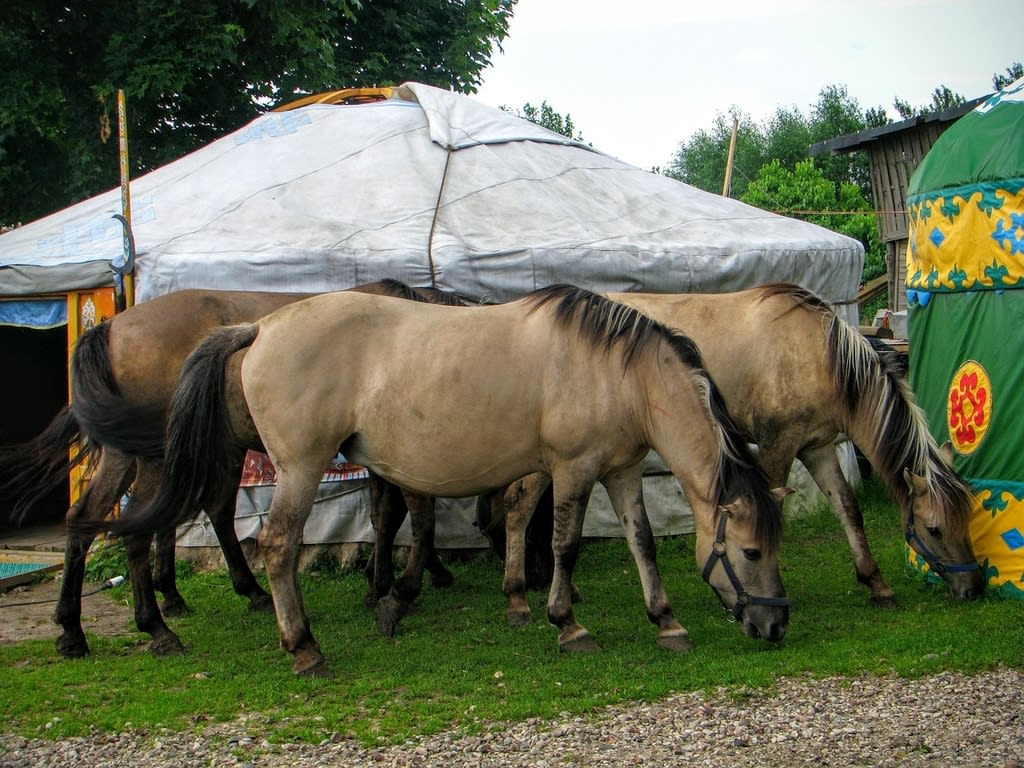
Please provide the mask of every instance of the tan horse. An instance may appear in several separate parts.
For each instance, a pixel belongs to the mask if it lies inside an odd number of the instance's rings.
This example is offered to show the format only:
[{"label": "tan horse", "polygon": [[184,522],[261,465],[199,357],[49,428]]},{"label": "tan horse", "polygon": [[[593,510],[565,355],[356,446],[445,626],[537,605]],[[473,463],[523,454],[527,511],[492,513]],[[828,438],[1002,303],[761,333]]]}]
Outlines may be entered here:
[{"label": "tan horse", "polygon": [[[608,297],[636,308],[666,325],[686,332],[700,347],[709,371],[720,388],[731,415],[759,446],[758,459],[773,484],[783,484],[794,459],[799,458],[830,502],[845,531],[853,554],[857,579],[868,587],[873,604],[892,604],[895,595],[882,576],[867,541],[856,497],[843,475],[834,447],[843,433],[862,451],[899,504],[906,540],[961,599],[981,597],[986,583],[974,555],[968,530],[971,502],[968,488],[951,467],[949,454],[938,447],[905,379],[876,354],[861,334],[836,316],[824,301],[798,286],[779,284],[719,295],[614,293]],[[504,500],[505,512],[483,509],[489,517],[506,518],[506,574],[503,588],[509,599],[507,618],[512,625],[527,622],[525,550],[526,528],[537,500],[549,481],[541,475],[515,482]],[[492,523],[484,518],[482,528]]]},{"label": "tan horse", "polygon": [[640,532],[628,537],[640,574],[648,616],[657,627],[658,642],[676,650],[690,648],[687,632],[675,619],[655,562],[654,543],[640,493],[640,461],[652,446],[663,457],[687,493],[696,519],[698,560],[725,566],[706,569],[710,585],[734,611],[747,635],[780,641],[788,625],[788,609],[776,563],[781,523],[780,503],[730,419],[693,343],[631,309],[571,286],[553,286],[513,303],[479,308],[441,307],[350,293],[329,294],[293,304],[252,324],[219,329],[201,343],[186,365],[170,411],[162,487],[150,510],[109,526],[125,534],[150,529],[205,505],[208,490],[219,488],[225,465],[221,448],[232,432],[254,424],[277,470],[277,485],[260,541],[271,585],[282,646],[293,655],[296,674],[326,674],[326,663],[308,625],[296,573],[299,543],[324,463],[339,451],[397,485],[431,496],[473,496],[539,470],[553,477],[555,570],[546,610],[565,650],[589,650],[596,645],[574,615],[569,593],[586,501],[595,482],[603,482],[626,529]]},{"label": "tan horse", "polygon": [[[61,411],[42,434],[26,445],[5,448],[0,454],[0,462],[15,469],[13,483],[22,494],[13,516],[24,521],[37,499],[56,483],[66,482],[68,469],[90,452],[93,469],[88,487],[68,512],[68,523],[103,519],[131,487],[126,516],[149,503],[158,484],[162,462],[164,427],[175,384],[188,354],[215,326],[251,321],[311,294],[197,290],[182,290],[136,305],[86,332],[77,342],[72,359],[72,404]],[[163,620],[188,610],[176,586],[174,564],[175,528],[166,526],[157,532],[156,558],[152,572],[149,563],[151,536],[129,537],[126,541],[136,625],[152,636],[150,650],[158,657],[182,652],[183,646],[176,635]],[[206,508],[220,543],[236,593],[248,598],[251,610],[272,610],[272,601],[251,572],[233,528],[237,485],[246,448],[259,448],[258,435],[241,436],[227,454],[234,467],[219,493]],[[86,555],[94,537],[71,525],[67,536],[63,577],[54,619],[63,627],[56,646],[64,657],[81,657],[89,652],[81,621],[81,601]],[[354,287],[353,291],[442,304],[459,304],[458,299],[433,289],[412,289],[398,281],[387,280]],[[371,595],[386,593],[392,573],[381,565],[373,578]],[[435,557],[428,564],[437,585],[449,582],[451,577]],[[433,504],[428,497],[405,495],[406,502],[422,506]],[[386,548],[397,526],[385,527],[382,543]],[[157,605],[155,589],[164,594],[163,610]],[[379,494],[387,491],[386,484],[373,484]],[[430,520],[424,513],[416,520]]]}]

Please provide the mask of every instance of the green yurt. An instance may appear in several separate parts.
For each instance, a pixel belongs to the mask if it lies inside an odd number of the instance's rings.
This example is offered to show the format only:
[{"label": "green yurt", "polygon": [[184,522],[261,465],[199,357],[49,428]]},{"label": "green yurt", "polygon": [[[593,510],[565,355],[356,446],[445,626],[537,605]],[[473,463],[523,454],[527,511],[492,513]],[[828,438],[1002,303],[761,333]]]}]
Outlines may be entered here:
[{"label": "green yurt", "polygon": [[[937,441],[952,443],[955,467],[975,491],[971,533],[976,556],[985,569],[990,589],[1010,598],[1024,599],[1024,373],[1024,77],[994,95],[951,126],[938,139],[913,174],[908,188],[909,230],[907,273],[911,382]],[[928,570],[908,548],[908,562],[922,573]]]}]

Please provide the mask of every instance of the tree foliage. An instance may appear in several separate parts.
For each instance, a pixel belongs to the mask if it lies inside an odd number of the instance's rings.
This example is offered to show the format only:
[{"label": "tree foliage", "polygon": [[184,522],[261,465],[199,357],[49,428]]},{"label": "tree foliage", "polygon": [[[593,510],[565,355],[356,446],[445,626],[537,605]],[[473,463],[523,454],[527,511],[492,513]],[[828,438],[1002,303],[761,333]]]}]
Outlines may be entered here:
[{"label": "tree foliage", "polygon": [[564,117],[550,106],[546,101],[542,101],[539,108],[534,106],[530,102],[525,103],[521,109],[514,109],[504,105],[499,108],[504,111],[539,125],[547,129],[565,136],[575,141],[583,142],[584,140],[581,132],[577,130],[568,112]]},{"label": "tree foliage", "polygon": [[914,107],[904,100],[898,98],[894,99],[893,106],[902,119],[909,119],[916,116],[933,112],[938,112],[958,106],[966,102],[966,98],[943,85],[933,90],[931,104]]},{"label": "tree foliage", "polygon": [[[796,108],[781,107],[763,124],[758,124],[749,116],[734,108],[731,117],[738,121],[737,137],[730,196],[742,199],[748,186],[758,175],[761,167],[776,159],[784,169],[795,170],[796,164],[807,158],[807,149],[810,144],[884,123],[884,110],[862,112],[858,102],[849,96],[844,86],[829,86],[822,89],[807,118]],[[722,189],[733,121],[719,113],[712,129],[699,131],[679,147],[664,174],[707,191],[719,193]],[[816,160],[824,175],[836,185],[852,183],[862,188],[866,197],[870,200],[870,173],[867,157],[842,155],[835,157],[823,157]]]},{"label": "tree foliage", "polygon": [[1005,75],[995,73],[992,78],[993,88],[997,91],[1002,89],[1024,76],[1024,63],[1016,62],[1007,68]]},{"label": "tree foliage", "polygon": [[856,185],[850,182],[842,182],[838,185],[828,178],[812,159],[806,158],[795,164],[792,170],[785,168],[779,160],[773,160],[761,168],[756,179],[752,181],[741,200],[760,208],[803,219],[859,240],[866,252],[863,280],[867,281],[885,273],[885,249],[878,235],[873,209]]},{"label": "tree foliage", "polygon": [[[869,157],[863,152],[807,157],[808,146],[837,137],[883,126],[891,122],[883,107],[862,108],[843,85],[831,85],[822,89],[806,118],[798,109],[781,107],[761,125],[733,106],[729,118],[719,113],[711,129],[698,131],[680,146],[663,173],[709,192],[721,193],[734,118],[738,126],[731,187],[726,194],[767,210],[797,216],[858,239],[866,249],[864,281],[885,273],[885,250],[877,231],[873,209]],[[897,97],[893,104],[901,119],[963,104],[964,98],[942,84],[933,91],[931,104],[916,108]],[[1024,76],[1024,66],[1017,62],[1006,70],[1006,75],[993,74],[993,84],[997,90]]]},{"label": "tree foliage", "polygon": [[51,3],[40,0],[5,0],[0,10],[0,224],[26,221],[118,185],[115,93],[122,88],[126,94],[132,174],[136,175],[174,159],[243,124],[274,105],[333,88],[390,85],[412,80],[466,93],[474,93],[494,48],[505,38],[516,0],[319,0],[138,0],[132,3]]}]

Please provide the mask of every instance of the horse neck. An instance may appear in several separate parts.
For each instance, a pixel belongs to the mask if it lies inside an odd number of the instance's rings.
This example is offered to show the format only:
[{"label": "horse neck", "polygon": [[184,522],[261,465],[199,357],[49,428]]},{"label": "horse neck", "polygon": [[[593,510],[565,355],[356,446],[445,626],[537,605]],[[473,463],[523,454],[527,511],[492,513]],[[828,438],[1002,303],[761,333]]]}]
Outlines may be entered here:
[{"label": "horse neck", "polygon": [[708,402],[708,394],[701,381],[694,378],[693,373],[680,362],[670,368],[662,361],[661,365],[654,364],[645,388],[647,394],[645,431],[650,445],[662,458],[682,487],[698,524],[710,524],[715,506],[715,488],[722,450],[719,430],[713,420]]}]

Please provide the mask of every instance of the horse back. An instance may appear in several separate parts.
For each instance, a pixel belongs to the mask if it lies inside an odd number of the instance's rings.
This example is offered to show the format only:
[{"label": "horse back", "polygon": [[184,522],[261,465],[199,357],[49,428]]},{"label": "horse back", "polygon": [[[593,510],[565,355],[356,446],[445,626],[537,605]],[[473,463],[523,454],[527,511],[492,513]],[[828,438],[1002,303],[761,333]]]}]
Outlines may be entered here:
[{"label": "horse back", "polygon": [[[242,363],[241,383],[250,413],[273,459],[314,466],[340,444],[346,456],[409,488],[438,495],[472,495],[541,469],[552,455],[587,449],[579,423],[594,423],[623,385],[622,368],[579,341],[578,333],[561,331],[546,312],[530,313],[530,306],[519,302],[485,307],[442,307],[379,297],[331,294],[290,305],[260,320],[260,332]],[[428,477],[443,479],[425,487],[419,482]],[[401,476],[387,469],[401,467]],[[594,376],[603,367],[607,376]],[[592,439],[598,445],[612,440]]]},{"label": "horse back", "polygon": [[829,315],[825,306],[800,300],[806,294],[794,286],[795,294],[783,289],[780,285],[720,294],[610,294],[610,298],[626,303],[691,337],[699,347],[709,373],[719,387],[732,417],[756,438],[765,439],[785,427],[803,432],[799,440],[826,440],[842,427],[842,416],[837,404],[832,376],[828,368],[826,325]]}]

